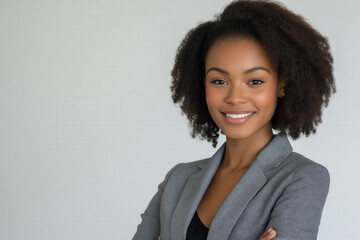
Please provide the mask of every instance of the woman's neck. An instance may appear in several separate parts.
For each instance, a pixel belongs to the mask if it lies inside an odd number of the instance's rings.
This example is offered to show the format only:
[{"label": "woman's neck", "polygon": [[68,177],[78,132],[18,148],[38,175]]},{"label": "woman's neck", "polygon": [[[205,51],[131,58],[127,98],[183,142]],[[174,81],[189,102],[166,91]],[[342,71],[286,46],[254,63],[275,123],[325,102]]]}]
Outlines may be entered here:
[{"label": "woman's neck", "polygon": [[227,138],[226,143],[225,152],[221,163],[219,167],[221,170],[236,171],[242,171],[249,168],[257,156],[260,152],[272,139],[274,136],[270,128],[270,131],[256,133],[250,137],[243,139],[231,139]]}]

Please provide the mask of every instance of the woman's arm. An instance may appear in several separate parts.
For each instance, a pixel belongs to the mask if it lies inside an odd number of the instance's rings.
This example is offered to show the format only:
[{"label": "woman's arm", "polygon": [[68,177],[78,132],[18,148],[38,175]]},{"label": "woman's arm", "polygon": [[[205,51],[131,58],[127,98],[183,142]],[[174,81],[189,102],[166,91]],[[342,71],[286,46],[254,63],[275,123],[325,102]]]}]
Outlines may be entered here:
[{"label": "woman's arm", "polygon": [[158,186],[158,190],[151,200],[146,209],[141,215],[141,219],[142,219],[141,223],[137,226],[137,230],[132,240],[156,240],[160,233],[160,222],[159,215],[160,207],[160,203],[162,196],[163,190],[167,182],[169,177],[174,170],[183,163],[179,163],[173,167],[166,175],[164,180]]},{"label": "woman's arm", "polygon": [[309,164],[299,170],[295,173],[291,183],[285,189],[283,193],[274,206],[271,214],[269,223],[267,227],[273,227],[277,232],[276,240],[311,240],[317,238],[318,229],[324,204],[328,193],[330,180],[329,173],[325,167],[315,163],[316,164]]},{"label": "woman's arm", "polygon": [[[270,228],[260,236],[259,240],[272,240],[276,235],[276,231],[274,229]],[[161,238],[159,235],[158,240],[161,240]]]}]

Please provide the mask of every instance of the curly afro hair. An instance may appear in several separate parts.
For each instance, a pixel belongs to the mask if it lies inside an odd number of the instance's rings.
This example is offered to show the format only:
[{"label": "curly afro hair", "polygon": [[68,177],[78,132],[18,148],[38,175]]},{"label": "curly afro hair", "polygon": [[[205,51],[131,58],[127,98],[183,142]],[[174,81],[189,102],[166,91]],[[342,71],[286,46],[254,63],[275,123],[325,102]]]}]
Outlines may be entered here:
[{"label": "curly afro hair", "polygon": [[316,126],[322,122],[321,118],[323,106],[327,107],[331,94],[336,92],[336,88],[333,73],[333,60],[327,38],[323,36],[309,24],[305,21],[303,17],[287,9],[282,3],[264,0],[238,0],[232,2],[224,8],[222,13],[216,14],[213,21],[202,22],[188,32],[177,49],[174,66],[171,72],[172,80],[170,88],[172,95],[173,102],[180,105],[182,113],[186,115],[189,121],[189,125],[192,129],[191,135],[194,139],[198,135],[201,140],[206,139],[215,149],[219,135],[219,129],[213,120],[207,107],[203,80],[205,76],[205,58],[208,50],[220,37],[233,36],[248,37],[260,43],[265,49],[273,66],[278,70],[279,81],[285,81],[286,85],[285,89],[286,95],[278,100],[275,112],[271,120],[272,128],[290,136],[295,140],[299,137],[301,133],[307,136],[311,133],[316,133]]}]

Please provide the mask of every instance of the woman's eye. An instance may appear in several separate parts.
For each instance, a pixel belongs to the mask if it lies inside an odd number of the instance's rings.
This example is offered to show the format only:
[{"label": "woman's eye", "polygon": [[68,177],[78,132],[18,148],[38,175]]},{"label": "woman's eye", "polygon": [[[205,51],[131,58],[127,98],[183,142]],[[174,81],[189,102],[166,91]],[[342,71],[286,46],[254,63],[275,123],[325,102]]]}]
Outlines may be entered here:
[{"label": "woman's eye", "polygon": [[214,83],[218,85],[226,84],[226,81],[222,79],[216,79],[210,82],[213,83]]},{"label": "woman's eye", "polygon": [[263,81],[256,79],[250,81],[251,85],[261,85],[259,84],[263,83]]}]

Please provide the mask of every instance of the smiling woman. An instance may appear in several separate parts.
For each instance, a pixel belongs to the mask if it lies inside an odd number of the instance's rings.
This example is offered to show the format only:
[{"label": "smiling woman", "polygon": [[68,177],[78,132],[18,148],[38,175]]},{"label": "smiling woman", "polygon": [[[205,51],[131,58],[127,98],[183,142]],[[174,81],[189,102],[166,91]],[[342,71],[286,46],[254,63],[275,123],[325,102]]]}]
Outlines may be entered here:
[{"label": "smiling woman", "polygon": [[[240,0],[231,2],[214,21],[202,23],[188,32],[178,49],[172,74],[173,79],[171,87],[173,101],[179,105],[188,118],[192,127],[192,137],[198,136],[210,142],[216,148],[219,131],[226,136],[226,140],[211,158],[178,164],[169,171],[146,209],[133,239],[197,239],[235,239],[257,240],[278,239],[316,239],[323,209],[329,188],[329,173],[325,167],[298,153],[293,151],[287,136],[297,139],[302,134],[316,133],[316,126],[320,123],[323,106],[327,106],[332,93],[336,92],[332,65],[333,61],[327,39],[310,26],[303,18],[276,2]],[[273,129],[280,133],[274,134]]]},{"label": "smiling woman", "polygon": [[[206,58],[205,65],[205,69],[209,69],[205,78],[204,83],[206,95],[206,101],[210,115],[218,127],[224,132],[228,139],[243,139],[255,134],[264,138],[267,142],[271,139],[272,135],[271,119],[275,111],[278,97],[282,96],[284,89],[283,84],[278,84],[278,75],[276,69],[273,68],[265,50],[261,45],[250,39],[237,37],[229,37],[221,39],[209,49]],[[248,114],[245,116],[231,114]]]}]

